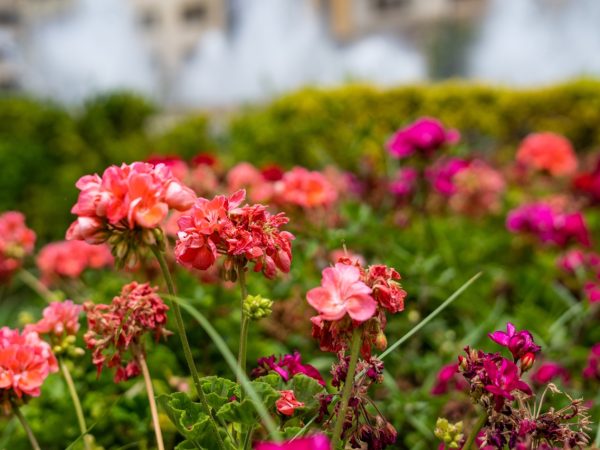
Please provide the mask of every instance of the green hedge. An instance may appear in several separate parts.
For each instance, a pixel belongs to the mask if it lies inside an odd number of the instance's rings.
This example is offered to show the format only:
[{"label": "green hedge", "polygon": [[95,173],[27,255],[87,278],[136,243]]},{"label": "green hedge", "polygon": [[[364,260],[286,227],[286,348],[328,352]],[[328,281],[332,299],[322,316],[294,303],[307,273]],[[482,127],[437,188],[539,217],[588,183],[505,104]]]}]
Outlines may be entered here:
[{"label": "green hedge", "polygon": [[494,151],[498,148],[513,148],[523,136],[532,131],[551,130],[566,135],[578,149],[584,151],[600,145],[600,81],[581,80],[547,88],[526,90],[514,90],[454,81],[431,85],[408,86],[389,89],[377,89],[371,86],[355,85],[333,89],[306,89],[285,96],[264,107],[248,109],[232,122],[230,130],[230,146],[236,156],[259,163],[276,162],[288,165],[299,164],[315,167],[332,162],[351,169],[359,167],[361,155],[368,154],[381,159],[383,144],[395,129],[423,115],[438,117],[445,123],[460,130],[467,145],[482,151]]}]

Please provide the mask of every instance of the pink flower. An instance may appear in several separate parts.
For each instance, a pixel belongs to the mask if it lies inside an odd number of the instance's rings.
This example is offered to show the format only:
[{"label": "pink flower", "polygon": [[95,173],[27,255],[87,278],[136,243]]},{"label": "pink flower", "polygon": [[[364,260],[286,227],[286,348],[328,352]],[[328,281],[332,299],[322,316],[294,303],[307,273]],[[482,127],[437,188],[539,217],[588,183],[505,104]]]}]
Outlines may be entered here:
[{"label": "pink flower", "polygon": [[450,196],[456,193],[457,189],[454,181],[455,177],[462,171],[467,169],[469,165],[469,162],[465,160],[457,158],[451,158],[436,162],[436,164],[426,170],[426,176],[436,191],[445,196]]},{"label": "pink flower", "polygon": [[452,181],[454,188],[454,192],[449,201],[450,207],[455,211],[473,216],[481,216],[486,213],[493,212],[499,212],[501,207],[501,196],[505,189],[506,185],[502,174],[481,160],[474,160],[465,168],[459,171],[453,176]]},{"label": "pink flower", "polygon": [[274,181],[268,177],[275,173],[267,171],[266,175],[257,168],[251,164],[246,162],[242,162],[230,169],[227,174],[227,183],[229,192],[235,192],[245,188],[248,193],[248,196],[252,202],[269,202],[273,199],[275,192]]},{"label": "pink flower", "polygon": [[446,130],[441,122],[433,118],[423,117],[411,124],[397,131],[387,143],[387,150],[394,156],[398,158],[406,158],[418,152],[425,157],[430,157],[435,151],[448,144],[453,144],[459,141],[460,136],[457,130]]},{"label": "pink flower", "polygon": [[86,242],[77,240],[73,241],[62,241],[48,244],[41,249],[36,259],[37,264],[40,269],[42,282],[49,284],[61,278],[77,278],[82,274],[85,269],[90,268],[98,269],[99,268],[112,265],[114,260],[108,247],[104,245],[91,245]]},{"label": "pink flower", "polygon": [[325,386],[325,382],[317,369],[313,366],[309,364],[302,364],[301,359],[301,355],[297,350],[292,354],[288,354],[284,355],[277,361],[274,355],[261,358],[257,361],[258,367],[252,371],[252,377],[254,378],[266,375],[271,371],[278,373],[284,381],[289,381],[295,374],[303,374],[316,380],[323,386]]},{"label": "pink flower", "polygon": [[66,300],[62,302],[53,302],[43,310],[43,318],[35,324],[27,326],[26,330],[34,331],[40,334],[46,334],[53,335],[58,338],[75,335],[79,329],[79,314],[83,311],[83,307],[74,303],[70,300]]},{"label": "pink flower", "polygon": [[512,401],[514,397],[511,392],[518,390],[528,395],[532,395],[531,388],[524,382],[520,380],[518,367],[511,361],[504,359],[498,364],[488,359],[483,362],[484,368],[487,374],[489,384],[485,385],[486,390],[494,395],[498,411],[505,399]]},{"label": "pink flower", "polygon": [[360,280],[361,276],[360,270],[354,266],[338,263],[334,267],[330,267],[323,270],[323,276],[321,286],[310,290],[307,294],[307,302],[319,312],[322,319],[332,321],[339,320],[347,314],[355,321],[363,322],[369,319],[375,314],[377,303],[370,294],[373,290]]},{"label": "pink flower", "polygon": [[546,132],[531,134],[524,139],[519,148],[517,154],[517,160],[518,162],[534,169],[547,171],[554,176],[565,176],[574,174],[577,168],[577,159],[571,143],[564,137],[555,133]]},{"label": "pink flower", "polygon": [[152,155],[146,159],[146,162],[155,166],[159,164],[163,164],[169,168],[174,176],[183,183],[188,177],[189,175],[189,168],[185,161],[182,160],[179,156],[175,155]]},{"label": "pink flower", "polygon": [[22,213],[14,211],[9,211],[0,215],[0,280],[7,279],[17,270],[21,267],[22,261],[24,257],[32,252],[35,242],[36,236],[34,232],[25,225],[25,218]]},{"label": "pink flower", "polygon": [[24,395],[35,397],[39,396],[42,384],[49,374],[58,371],[58,364],[51,350],[50,345],[40,339],[37,333],[26,330],[22,333],[4,326],[0,331],[0,390],[2,398],[13,393],[20,398]]},{"label": "pink flower", "polygon": [[531,334],[528,330],[522,330],[517,332],[515,327],[512,323],[508,322],[506,326],[506,332],[498,331],[488,334],[488,336],[491,340],[504,347],[508,348],[513,356],[515,362],[524,356],[529,353],[535,354],[541,350],[541,346],[536,345]]},{"label": "pink flower", "polygon": [[[99,375],[105,363],[108,368],[117,367],[115,382],[123,381],[140,373],[136,358],[137,352],[143,352],[143,342],[142,337],[147,333],[153,333],[156,339],[167,336],[169,332],[165,329],[168,308],[156,293],[157,289],[150,287],[147,283],[141,284],[133,282],[122,288],[121,295],[113,298],[111,305],[87,303],[83,306],[87,315],[88,329],[84,336],[87,347],[93,351],[92,358],[93,362],[97,367]],[[130,361],[124,361],[125,354],[129,349],[135,357]]]},{"label": "pink flower", "polygon": [[279,412],[284,415],[289,416],[293,415],[296,408],[303,407],[304,403],[297,400],[293,391],[291,390],[281,390],[279,392],[281,396],[276,402],[276,407]]},{"label": "pink flower", "polygon": [[324,435],[318,434],[310,437],[300,438],[281,443],[265,442],[260,442],[255,446],[255,450],[331,450],[329,439]]},{"label": "pink flower", "polygon": [[278,197],[284,203],[300,206],[304,208],[329,207],[338,199],[338,193],[333,185],[322,173],[314,171],[310,171],[302,167],[295,167],[290,171],[285,173],[282,179],[277,186]]},{"label": "pink flower", "polygon": [[451,363],[453,364],[448,364],[442,367],[438,373],[436,378],[436,382],[431,391],[431,394],[436,396],[446,394],[451,388],[459,391],[464,390],[468,387],[463,378],[458,376],[458,363]]},{"label": "pink flower", "polygon": [[542,385],[546,385],[553,380],[559,378],[565,383],[568,383],[570,379],[570,375],[566,368],[559,364],[554,362],[544,362],[532,373],[531,378],[534,383]]},{"label": "pink flower", "polygon": [[595,379],[600,380],[600,343],[595,343],[592,347],[588,356],[587,366],[585,368],[583,372],[584,378],[589,379]]},{"label": "pink flower", "polygon": [[390,182],[389,187],[389,191],[393,194],[399,197],[405,197],[411,195],[415,190],[418,178],[418,171],[411,167],[404,167],[406,168],[401,168],[397,171],[394,179]]}]

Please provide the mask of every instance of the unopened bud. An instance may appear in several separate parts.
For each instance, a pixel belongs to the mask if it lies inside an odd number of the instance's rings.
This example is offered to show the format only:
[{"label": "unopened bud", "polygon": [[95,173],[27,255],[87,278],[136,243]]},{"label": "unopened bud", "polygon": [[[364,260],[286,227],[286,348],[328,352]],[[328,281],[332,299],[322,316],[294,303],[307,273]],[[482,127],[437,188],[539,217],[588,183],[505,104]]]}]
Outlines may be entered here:
[{"label": "unopened bud", "polygon": [[258,320],[266,317],[271,314],[271,309],[273,302],[269,299],[264,298],[260,295],[254,296],[248,295],[244,301],[242,307],[244,315],[248,317],[252,320]]},{"label": "unopened bud", "polygon": [[387,346],[387,339],[385,335],[382,330],[380,330],[375,340],[374,344],[377,349],[381,351],[385,349]]},{"label": "unopened bud", "polygon": [[533,365],[535,361],[535,354],[531,352],[529,352],[524,355],[520,358],[521,364],[521,370],[523,373],[529,370]]},{"label": "unopened bud", "polygon": [[438,418],[434,432],[436,437],[441,440],[445,443],[446,448],[460,448],[464,436],[462,433],[463,425],[461,421],[455,424],[449,423],[447,419],[442,418]]},{"label": "unopened bud", "polygon": [[63,352],[63,347],[59,345],[55,345],[52,350],[55,354],[59,354]]},{"label": "unopened bud", "polygon": [[157,241],[155,233],[154,234],[154,229],[144,229],[142,232],[141,239],[142,237],[142,242],[146,245],[151,246],[157,243]]}]

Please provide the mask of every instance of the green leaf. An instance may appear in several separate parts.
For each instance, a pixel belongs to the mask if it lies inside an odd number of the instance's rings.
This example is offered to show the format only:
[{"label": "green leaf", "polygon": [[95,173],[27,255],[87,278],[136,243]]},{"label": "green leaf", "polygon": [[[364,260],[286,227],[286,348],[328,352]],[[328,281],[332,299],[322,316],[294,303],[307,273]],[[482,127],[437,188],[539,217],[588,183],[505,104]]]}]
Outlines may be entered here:
[{"label": "green leaf", "polygon": [[286,440],[289,440],[295,437],[301,430],[303,429],[297,426],[288,426],[290,427],[285,427],[282,431],[283,438]]},{"label": "green leaf", "polygon": [[[256,407],[253,399],[247,398],[240,402],[229,402],[222,407],[217,413],[217,417],[226,422],[231,423],[238,423],[246,425],[251,425],[256,424],[257,420]],[[252,387],[260,399],[265,408],[270,409],[274,407],[275,403],[280,398],[280,393],[268,383],[256,380],[251,382]]]},{"label": "green leaf", "polygon": [[230,402],[231,397],[234,395],[239,398],[240,394],[239,386],[233,381],[215,376],[208,376],[201,379],[202,388],[206,395],[207,400],[210,406],[217,412],[223,405]]},{"label": "green leaf", "polygon": [[324,388],[320,385],[318,381],[304,374],[296,374],[288,383],[289,388],[294,391],[296,399],[304,403],[305,404],[304,408],[307,410],[317,407],[318,403],[317,399],[314,397],[319,393],[324,392]]}]

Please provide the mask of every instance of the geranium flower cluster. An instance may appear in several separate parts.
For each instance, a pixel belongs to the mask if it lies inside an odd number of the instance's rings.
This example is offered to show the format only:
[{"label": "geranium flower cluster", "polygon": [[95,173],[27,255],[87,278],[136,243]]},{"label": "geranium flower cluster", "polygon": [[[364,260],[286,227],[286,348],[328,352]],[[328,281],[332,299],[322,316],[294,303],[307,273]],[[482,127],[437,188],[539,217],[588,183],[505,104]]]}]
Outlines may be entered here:
[{"label": "geranium flower cluster", "polygon": [[573,249],[558,258],[557,265],[566,275],[565,282],[572,287],[583,288],[583,292],[590,303],[596,303],[600,301],[600,255],[591,251],[583,251],[579,249]]},{"label": "geranium flower cluster", "polygon": [[458,131],[453,129],[446,129],[440,121],[436,119],[428,117],[423,117],[408,125],[396,131],[387,144],[387,148],[391,155],[397,158],[403,159],[415,155],[421,157],[429,158],[439,149],[447,145],[456,143],[460,140],[460,135]]},{"label": "geranium flower cluster", "polygon": [[578,243],[586,247],[590,247],[591,243],[588,229],[583,216],[581,212],[563,212],[556,207],[548,203],[538,202],[540,203],[533,203],[525,204],[509,212],[506,222],[507,229],[514,233],[523,233],[532,235],[536,237],[542,242],[559,246],[564,247],[573,242]]},{"label": "geranium flower cluster", "polygon": [[273,215],[268,212],[265,206],[260,204],[240,206],[245,198],[245,191],[241,190],[228,197],[218,196],[211,200],[199,197],[192,209],[180,217],[178,223],[179,229],[175,251],[176,260],[185,267],[206,270],[214,264],[219,254],[225,255],[227,259],[225,264],[234,270],[236,265],[244,265],[248,262],[254,263],[254,272],[262,271],[267,278],[274,278],[278,270],[285,273],[289,272],[292,257],[291,242],[294,238],[293,234],[279,229],[289,221],[283,213]]},{"label": "geranium flower cluster", "polygon": [[316,380],[323,386],[325,386],[325,382],[319,371],[313,366],[309,364],[303,364],[301,360],[301,355],[297,350],[292,354],[288,354],[281,356],[278,360],[274,355],[261,358],[257,361],[258,367],[252,371],[251,376],[255,378],[266,375],[271,371],[273,371],[280,375],[284,381],[289,381],[295,374],[303,374]]},{"label": "geranium flower cluster", "polygon": [[91,244],[98,244],[107,241],[112,245],[115,256],[120,260],[134,259],[135,255],[132,247],[145,243],[152,244],[157,242],[152,230],[160,225],[167,216],[169,209],[186,210],[192,206],[196,197],[193,191],[182,184],[165,164],[154,165],[147,163],[136,162],[129,165],[113,166],[106,169],[101,177],[97,175],[86,175],[79,179],[76,185],[80,192],[77,202],[70,211],[79,217],[71,224],[66,234],[67,240],[84,240]]},{"label": "geranium flower cluster", "polygon": [[79,329],[79,317],[84,308],[70,300],[66,300],[62,302],[53,302],[43,310],[43,317],[37,323],[26,326],[26,330],[34,331],[40,334],[46,334],[60,339],[69,336],[75,336]]},{"label": "geranium flower cluster", "polygon": [[[138,362],[138,358],[144,355],[144,346],[143,337],[147,334],[152,334],[157,340],[170,334],[165,328],[168,308],[157,294],[157,288],[150,287],[148,283],[140,284],[133,282],[122,288],[121,294],[113,298],[111,304],[94,304],[90,302],[83,305],[87,316],[88,330],[84,336],[85,343],[92,352],[92,360],[100,374],[104,365],[110,368],[116,368],[114,379],[117,383],[138,375],[141,369]],[[129,361],[126,355],[129,350],[133,357]]]},{"label": "geranium flower cluster", "polygon": [[543,132],[541,133],[532,133],[523,140],[517,152],[516,158],[517,162],[529,168],[547,172],[553,176],[564,176],[573,175],[576,171],[578,162],[573,148],[570,142],[564,136],[549,132]]},{"label": "geranium flower cluster", "polygon": [[581,172],[574,177],[572,183],[574,190],[583,194],[587,197],[592,204],[596,204],[600,203],[600,159],[591,171],[585,171]]},{"label": "geranium flower cluster", "polygon": [[3,326],[0,331],[0,400],[5,410],[9,410],[11,402],[16,398],[20,399],[24,396],[36,397],[40,395],[40,389],[49,374],[58,371],[58,364],[49,344],[40,339],[36,332],[29,330],[20,331]]},{"label": "geranium flower cluster", "polygon": [[41,281],[45,284],[49,285],[64,278],[69,279],[77,279],[87,268],[98,269],[112,265],[114,261],[108,246],[104,245],[91,245],[84,241],[61,241],[51,243],[44,246],[37,255],[36,262],[41,274]]},{"label": "geranium flower cluster", "polygon": [[399,281],[401,277],[397,271],[384,265],[372,265],[365,268],[360,265],[359,261],[348,258],[341,258],[334,266],[323,269],[321,286],[311,289],[307,294],[307,302],[320,313],[310,319],[313,325],[313,337],[318,339],[322,350],[336,353],[346,348],[354,328],[361,325],[363,332],[362,354],[366,358],[370,357],[373,345],[380,349],[386,348],[387,343],[384,332],[387,321],[386,312],[394,314],[403,310],[406,293],[401,287]]},{"label": "geranium flower cluster", "polygon": [[19,212],[13,211],[9,211],[0,215],[0,282],[9,279],[13,273],[20,268],[24,257],[32,252],[35,244],[36,236],[34,232],[26,226],[24,215]]}]

